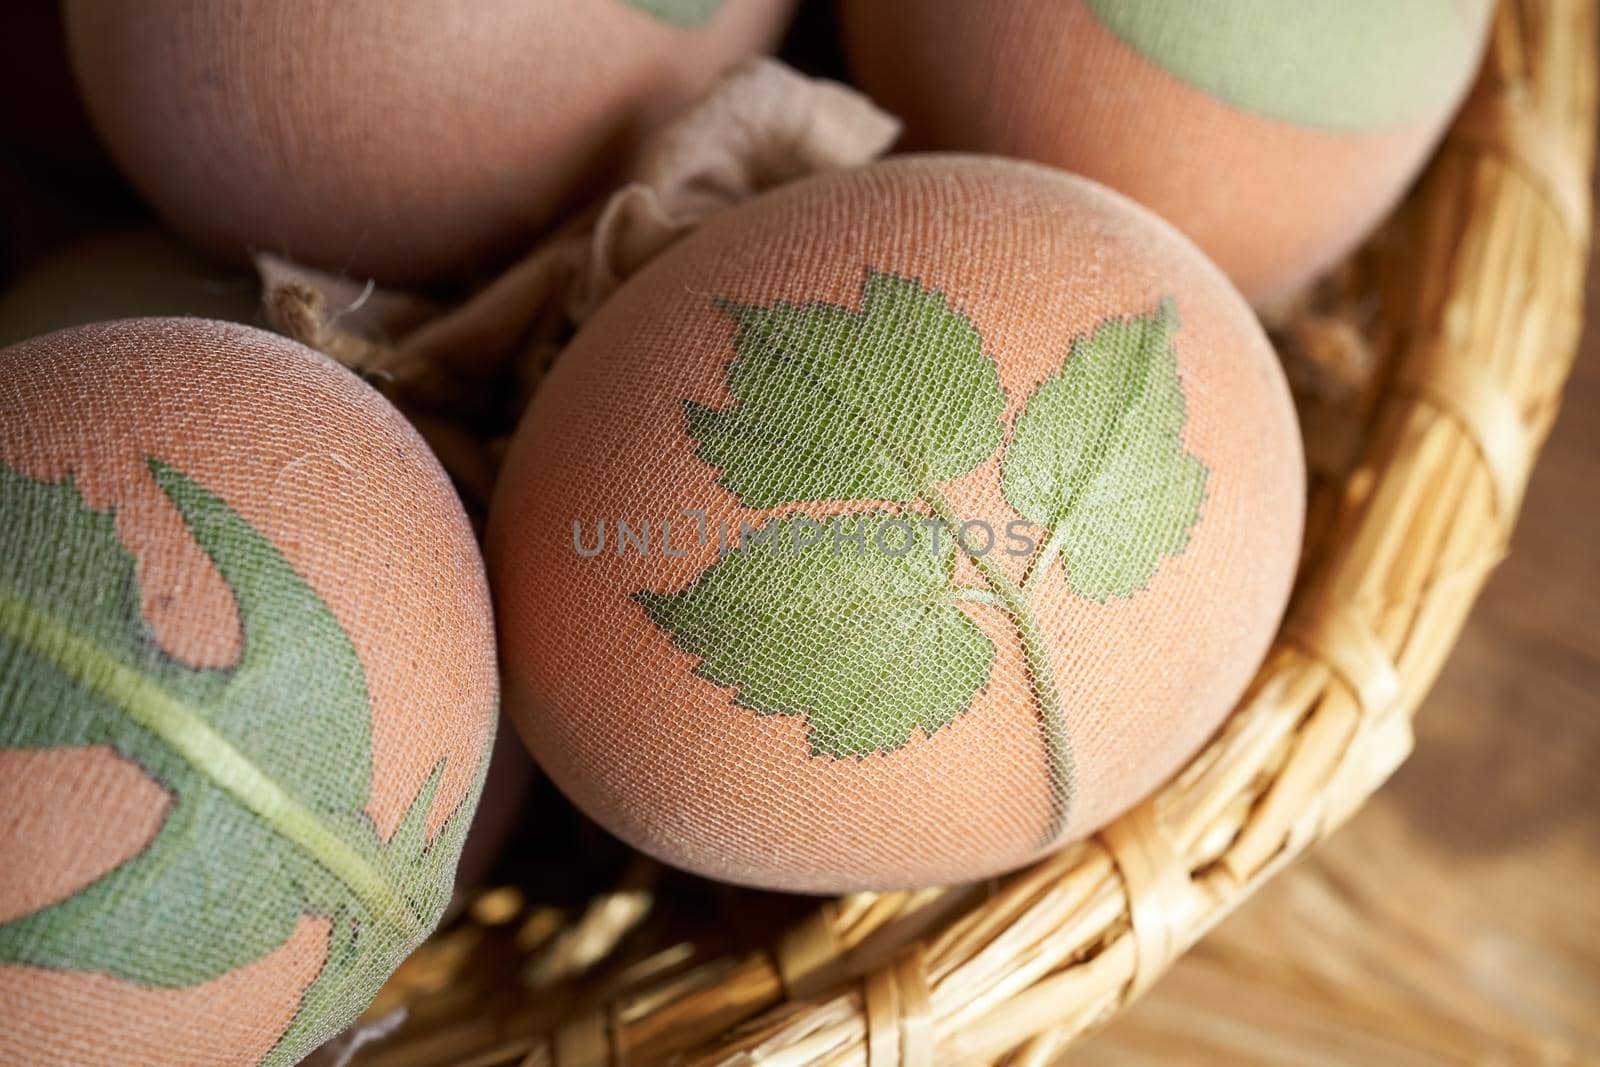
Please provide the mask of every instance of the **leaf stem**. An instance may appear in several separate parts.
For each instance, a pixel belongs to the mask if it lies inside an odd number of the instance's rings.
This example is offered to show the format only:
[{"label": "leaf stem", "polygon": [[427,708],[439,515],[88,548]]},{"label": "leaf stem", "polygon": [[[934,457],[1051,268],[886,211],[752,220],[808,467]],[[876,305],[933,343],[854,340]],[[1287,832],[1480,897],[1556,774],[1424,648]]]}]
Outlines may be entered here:
[{"label": "leaf stem", "polygon": [[342,881],[371,911],[401,929],[411,939],[422,932],[396,891],[368,861],[312,811],[261,770],[247,755],[207,722],[202,712],[119,660],[102,645],[19,598],[0,593],[0,633],[16,641],[22,649],[48,661],[74,682],[100,695],[138,725],[161,740],[217,786]]},{"label": "leaf stem", "polygon": [[1024,591],[1030,593],[1036,590],[1043,580],[1052,560],[1058,557],[1068,537],[1066,523],[1061,523],[1052,527],[1042,548],[1030,563],[1021,584]]},{"label": "leaf stem", "polygon": [[1004,608],[1005,604],[998,595],[988,588],[966,587],[958,587],[951,590],[952,599],[957,602],[965,602],[985,604]]},{"label": "leaf stem", "polygon": [[[1027,594],[989,557],[968,552],[968,556],[992,590],[999,603],[1010,615],[1017,630],[1038,704],[1052,793],[1051,813],[1041,844],[1052,843],[1064,829],[1074,790],[1075,766],[1066,729],[1064,709],[1048,650]],[[961,520],[938,487],[930,484],[924,488],[925,499],[938,517],[952,528],[958,528]]]},{"label": "leaf stem", "polygon": [[[1052,843],[1064,828],[1074,792],[1075,770],[1059,689],[1048,656],[1048,649],[1033,613],[1028,595],[986,556],[966,551],[957,537],[957,546],[970,558],[1016,626],[1039,707],[1048,773],[1052,791],[1050,817],[1040,845]],[[914,487],[947,527],[955,531],[961,527],[961,520],[927,470],[902,453],[893,440],[874,434],[881,449],[906,473],[909,487]],[[849,398],[827,388],[826,380],[818,383],[822,399],[847,406],[870,434],[876,421],[850,402]]]}]

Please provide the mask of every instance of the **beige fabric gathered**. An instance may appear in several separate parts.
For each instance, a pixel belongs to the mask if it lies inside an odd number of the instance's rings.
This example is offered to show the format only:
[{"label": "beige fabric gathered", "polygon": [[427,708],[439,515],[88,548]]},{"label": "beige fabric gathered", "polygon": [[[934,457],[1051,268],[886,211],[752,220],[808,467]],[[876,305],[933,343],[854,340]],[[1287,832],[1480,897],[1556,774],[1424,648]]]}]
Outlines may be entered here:
[{"label": "beige fabric gathered", "polygon": [[256,257],[268,318],[274,328],[344,363],[376,384],[414,420],[478,510],[486,501],[497,451],[474,444],[484,427],[478,405],[486,382],[512,370],[519,385],[518,411],[567,339],[616,289],[665,248],[717,212],[766,190],[812,173],[869,162],[883,154],[899,134],[899,124],[861,95],[838,83],[806,77],[765,57],[732,68],[703,100],[657,134],[642,150],[623,185],[560,229],[469,299],[447,311],[417,295],[391,292],[263,254]]},{"label": "beige fabric gathered", "polygon": [[868,162],[882,154],[899,134],[899,124],[854,91],[836,83],[806,78],[772,59],[758,59],[734,69],[702,104],[660,134],[643,153],[633,179],[613,194],[602,208],[568,300],[569,315],[580,324],[623,282],[669,244],[720,210],[762,191],[807,175]]}]

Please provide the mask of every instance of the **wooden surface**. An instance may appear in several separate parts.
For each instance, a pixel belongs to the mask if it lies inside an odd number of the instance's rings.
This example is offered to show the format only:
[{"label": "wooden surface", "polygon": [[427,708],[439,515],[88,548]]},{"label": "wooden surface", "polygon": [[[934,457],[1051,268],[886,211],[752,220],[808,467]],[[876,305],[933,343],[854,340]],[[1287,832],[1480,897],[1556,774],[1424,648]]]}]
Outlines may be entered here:
[{"label": "wooden surface", "polygon": [[1583,346],[1559,418],[1531,484],[1509,557],[1492,578],[1417,723],[1417,751],[1380,794],[1328,843],[1276,879],[1197,947],[1139,1004],[1064,1059],[1074,1067],[1133,1067],[1186,1064],[1274,1065],[1600,1064],[1600,414],[1600,275],[1591,269]]}]

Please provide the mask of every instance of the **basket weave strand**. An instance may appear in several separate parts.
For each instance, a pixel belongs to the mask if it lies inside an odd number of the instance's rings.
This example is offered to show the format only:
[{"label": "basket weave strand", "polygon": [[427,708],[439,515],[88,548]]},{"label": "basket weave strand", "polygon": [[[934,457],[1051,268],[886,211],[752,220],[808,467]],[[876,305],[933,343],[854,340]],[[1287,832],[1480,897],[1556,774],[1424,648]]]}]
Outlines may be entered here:
[{"label": "basket weave strand", "polygon": [[[662,1063],[800,1065],[1046,1064],[1150,986],[1178,956],[1288,862],[1347,820],[1410,752],[1412,716],[1449,653],[1483,581],[1504,554],[1531,464],[1553,420],[1576,346],[1589,237],[1589,185],[1595,122],[1596,0],[1506,0],[1497,12],[1488,58],[1474,94],[1403,213],[1346,274],[1338,304],[1357,322],[1379,368],[1369,388],[1343,400],[1330,429],[1308,416],[1307,434],[1351,432],[1353,442],[1308,440],[1314,465],[1310,531],[1291,618],[1244,700],[1219,735],[1172,782],[1099,835],[990,886],[851,896],[825,904],[759,951],[738,958],[702,952],[691,940],[626,957],[627,936],[648,920],[651,880],[635,871],[617,894],[596,900],[572,922],[483,899],[466,925],[436,938],[401,969],[372,1014],[406,1006],[412,1015],[399,1034],[356,1057],[365,1067],[605,1067]],[[539,977],[525,997],[489,997],[494,979],[479,961],[511,954]],[[586,981],[604,957],[609,977]]]}]

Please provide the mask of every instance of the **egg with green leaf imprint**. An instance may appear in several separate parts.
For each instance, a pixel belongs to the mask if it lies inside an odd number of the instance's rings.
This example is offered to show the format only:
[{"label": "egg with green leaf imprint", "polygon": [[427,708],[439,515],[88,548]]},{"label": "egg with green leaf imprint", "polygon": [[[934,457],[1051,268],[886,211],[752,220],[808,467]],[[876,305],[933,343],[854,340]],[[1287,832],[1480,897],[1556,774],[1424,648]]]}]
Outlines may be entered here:
[{"label": "egg with green leaf imprint", "polygon": [[965,0],[843,0],[841,20],[853,72],[864,89],[907,122],[907,141],[916,147],[992,152],[1050,163],[1109,184],[1168,218],[1210,254],[1253,302],[1263,306],[1285,299],[1360,244],[1416,175],[1466,91],[1484,45],[1491,0],[1008,0],[1004,3],[970,3]]},{"label": "egg with green leaf imprint", "polygon": [[1099,827],[1163,781],[1213,731],[1245,687],[1280,618],[1298,554],[1304,487],[1297,428],[1277,362],[1249,309],[1211,262],[1167,224],[1107,188],[1032,164],[926,155],[803,180],[720,215],[630,280],[566,350],[518,429],[491,508],[488,558],[498,606],[508,711],[550,777],[601,824],[651,854],[707,875],[770,888],[832,892],[962,881],[1007,870]]},{"label": "egg with green leaf imprint", "polygon": [[262,330],[200,319],[132,319],[59,331],[0,351],[0,856],[0,1063],[292,1064],[356,1017],[403,956],[431,931],[449,895],[456,861],[481,785],[498,694],[487,591],[471,530],[445,475],[420,438],[378,394],[323,356]]}]

